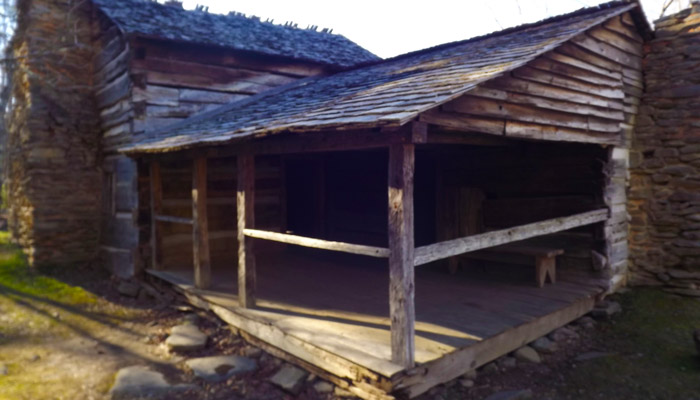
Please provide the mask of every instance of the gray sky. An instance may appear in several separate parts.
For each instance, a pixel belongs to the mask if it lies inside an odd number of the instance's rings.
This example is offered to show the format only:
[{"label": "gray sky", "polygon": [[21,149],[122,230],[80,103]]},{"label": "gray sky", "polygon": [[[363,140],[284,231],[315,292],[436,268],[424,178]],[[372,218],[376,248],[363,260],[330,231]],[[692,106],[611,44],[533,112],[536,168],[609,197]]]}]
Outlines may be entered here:
[{"label": "gray sky", "polygon": [[[208,6],[210,12],[223,13],[233,10],[265,19],[270,18],[280,25],[291,20],[303,28],[313,24],[321,28],[332,28],[334,33],[342,34],[381,57],[387,57],[444,43],[461,40],[524,23],[533,22],[549,17],[600,3],[596,0],[383,0],[234,0],[183,0],[185,8],[193,8],[198,4]],[[650,20],[658,19],[664,0],[642,0],[643,8]],[[674,5],[670,11],[675,13],[680,6]],[[689,0],[675,0],[688,5]]]}]

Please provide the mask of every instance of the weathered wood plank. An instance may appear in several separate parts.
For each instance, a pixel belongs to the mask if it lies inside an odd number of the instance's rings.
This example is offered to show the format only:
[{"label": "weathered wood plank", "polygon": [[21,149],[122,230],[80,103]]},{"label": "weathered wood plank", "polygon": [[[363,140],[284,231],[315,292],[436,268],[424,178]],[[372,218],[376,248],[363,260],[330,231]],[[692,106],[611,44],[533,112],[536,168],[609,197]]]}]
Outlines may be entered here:
[{"label": "weathered wood plank", "polygon": [[616,80],[620,80],[622,76],[621,72],[608,70],[592,64],[583,60],[554,51],[543,55],[543,57],[549,59],[565,64],[580,68],[600,75],[604,75]]},{"label": "weathered wood plank", "polygon": [[163,269],[162,260],[162,232],[156,217],[162,210],[162,186],[160,166],[157,161],[151,161],[150,166],[150,188],[151,222],[151,236],[150,238],[151,246],[152,268],[158,270]]},{"label": "weathered wood plank", "polygon": [[479,86],[471,90],[469,94],[473,96],[497,100],[507,101],[513,103],[532,106],[545,109],[583,115],[591,115],[616,121],[621,121],[625,118],[622,112],[605,108],[573,103],[562,100],[554,100],[542,97],[525,94],[509,92],[502,90]]},{"label": "weathered wood plank", "polygon": [[155,219],[156,221],[172,223],[183,224],[192,225],[194,222],[194,220],[189,218],[177,217],[173,216],[161,215],[155,215]]},{"label": "weathered wood plank", "polygon": [[524,79],[559,87],[576,91],[591,95],[595,95],[607,99],[624,99],[624,92],[620,89],[595,85],[573,79],[560,75],[555,75],[526,66],[517,69],[512,72],[513,76]]},{"label": "weathered wood plank", "polygon": [[623,66],[628,66],[637,69],[641,69],[641,57],[624,52],[615,47],[607,42],[603,42],[586,34],[582,34],[573,38],[572,42],[595,54],[602,56]]},{"label": "weathered wood plank", "polygon": [[137,103],[140,102],[144,102],[150,105],[155,105],[177,107],[179,103],[180,90],[175,88],[159,86],[157,85],[146,85],[146,88],[135,87],[133,91],[133,102]]},{"label": "weathered wood plank", "polygon": [[589,143],[610,144],[619,144],[622,140],[619,131],[611,133],[593,132],[549,125],[516,121],[506,121],[506,128],[505,133],[507,137],[559,141],[565,141]]},{"label": "weathered wood plank", "polygon": [[481,118],[474,116],[455,113],[444,112],[435,109],[421,113],[419,119],[424,122],[445,128],[463,131],[469,131],[480,132],[498,135],[503,135],[505,131],[505,124],[504,120]]},{"label": "weathered wood plank", "polygon": [[630,40],[641,44],[644,40],[635,29],[633,29],[626,25],[622,21],[622,17],[616,17],[607,21],[604,25],[605,28],[625,36]]},{"label": "weathered wood plank", "polygon": [[610,45],[624,52],[640,58],[643,56],[642,48],[642,44],[632,41],[625,36],[611,30],[601,28],[599,29],[592,30],[588,33],[593,38]]},{"label": "weathered wood plank", "polygon": [[203,289],[208,288],[211,282],[211,273],[209,243],[208,221],[207,212],[207,157],[201,156],[194,159],[192,194],[193,246],[195,287]]},{"label": "weathered wood plank", "polygon": [[622,86],[621,80],[611,76],[608,74],[600,74],[596,72],[593,72],[588,69],[578,67],[541,57],[529,63],[528,65],[536,69],[548,72],[549,73],[559,74],[567,77],[577,79],[591,84],[617,88]]},{"label": "weathered wood plank", "polygon": [[391,346],[392,362],[407,368],[413,367],[415,360],[415,308],[414,299],[415,287],[414,264],[414,222],[413,187],[415,156],[415,146],[411,144],[394,144],[389,147],[389,176],[388,180],[389,220],[388,226],[389,240],[390,307],[391,329]]},{"label": "weathered wood plank", "polygon": [[288,234],[258,230],[246,228],[244,231],[245,236],[253,238],[261,239],[302,246],[307,247],[368,256],[380,258],[389,258],[389,249],[385,248],[345,243],[311,238]]},{"label": "weathered wood plank", "polygon": [[606,208],[566,217],[562,217],[519,226],[507,229],[499,230],[419,247],[415,249],[415,266],[481,249],[487,248],[570,229],[603,221],[608,218],[609,210]]},{"label": "weathered wood plank", "polygon": [[269,57],[259,54],[248,54],[244,52],[221,48],[214,51],[205,46],[189,45],[174,42],[170,43],[139,38],[133,47],[145,48],[147,57],[166,59],[196,60],[203,64],[242,68],[285,75],[292,77],[303,77],[317,75],[327,69],[320,65],[302,61],[294,61],[287,58]]},{"label": "weathered wood plank", "polygon": [[485,87],[495,88],[517,93],[527,94],[559,100],[567,101],[614,110],[623,110],[622,101],[618,99],[607,99],[568,89],[522,79],[509,77],[507,78],[497,78],[484,84]]},{"label": "weathered wood plank", "polygon": [[171,74],[181,74],[184,70],[196,76],[207,77],[215,82],[224,83],[238,81],[243,81],[272,86],[276,86],[289,83],[297,79],[268,72],[263,72],[237,67],[226,67],[204,64],[196,62],[184,61],[169,59],[163,59],[150,57],[142,60],[133,60],[133,67],[136,69]]},{"label": "weathered wood plank", "polygon": [[444,106],[446,111],[454,111],[474,115],[482,115],[495,118],[503,118],[511,120],[557,126],[567,128],[613,133],[619,132],[619,120],[614,121],[595,117],[553,110],[549,110],[531,106],[511,103],[507,101],[495,100],[479,97],[465,95],[460,98]]},{"label": "weathered wood plank", "polygon": [[127,97],[130,93],[131,87],[131,83],[130,74],[124,73],[102,88],[96,92],[96,103],[98,108],[102,108],[110,106],[116,103],[120,100]]},{"label": "weathered wood plank", "polygon": [[238,259],[238,295],[239,305],[244,308],[254,307],[256,300],[256,263],[253,251],[253,242],[250,237],[246,237],[245,230],[255,228],[254,206],[255,202],[255,161],[253,155],[239,155],[237,159],[238,186],[237,193],[237,217]]}]

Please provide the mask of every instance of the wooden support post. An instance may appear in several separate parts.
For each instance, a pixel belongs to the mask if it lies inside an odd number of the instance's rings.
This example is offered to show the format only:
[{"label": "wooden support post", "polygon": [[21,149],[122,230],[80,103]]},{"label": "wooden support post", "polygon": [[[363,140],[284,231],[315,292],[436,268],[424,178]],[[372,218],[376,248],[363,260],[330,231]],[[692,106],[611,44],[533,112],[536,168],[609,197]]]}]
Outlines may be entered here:
[{"label": "wooden support post", "polygon": [[414,144],[392,144],[389,150],[389,174],[388,181],[389,219],[388,228],[389,244],[390,302],[392,362],[407,368],[413,367],[415,350],[414,337],[415,314],[414,297],[415,288],[414,275],[414,211],[413,204]]},{"label": "wooden support post", "polygon": [[253,252],[253,239],[249,237],[245,236],[245,229],[255,227],[254,218],[254,193],[255,177],[254,156],[250,155],[239,155],[237,163],[238,172],[237,209],[237,234],[239,247],[238,250],[238,291],[239,305],[244,308],[255,307],[256,271],[255,258]]},{"label": "wooden support post", "polygon": [[150,166],[150,197],[151,219],[151,233],[150,242],[151,244],[152,268],[158,270],[163,269],[162,260],[162,232],[157,217],[162,211],[162,188],[160,164],[156,161],[151,161]]},{"label": "wooden support post", "polygon": [[193,244],[194,266],[194,278],[196,287],[202,289],[209,288],[211,281],[210,260],[208,227],[207,216],[207,158],[203,156],[194,158],[193,173],[192,202],[193,212]]}]

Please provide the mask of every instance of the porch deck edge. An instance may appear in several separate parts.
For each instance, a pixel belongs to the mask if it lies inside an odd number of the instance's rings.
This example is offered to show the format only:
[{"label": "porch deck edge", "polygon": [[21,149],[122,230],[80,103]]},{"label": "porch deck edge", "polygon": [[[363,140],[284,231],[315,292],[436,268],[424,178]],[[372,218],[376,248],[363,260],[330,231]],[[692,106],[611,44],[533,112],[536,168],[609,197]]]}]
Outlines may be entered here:
[{"label": "porch deck edge", "polygon": [[192,286],[163,271],[145,270],[148,274],[171,284],[174,289],[184,295],[187,300],[194,306],[214,313],[225,322],[239,329],[245,338],[266,351],[289,362],[311,371],[325,379],[365,400],[391,400],[395,398],[389,394],[393,390],[391,380],[377,372],[355,363],[288,334],[273,324],[262,322],[229,308],[217,304],[194,292]]},{"label": "porch deck edge", "polygon": [[605,294],[604,290],[579,299],[567,306],[544,316],[511,328],[485,340],[449,353],[437,359],[408,370],[401,370],[389,377],[288,334],[273,324],[255,319],[244,311],[219,305],[194,291],[193,286],[164,271],[146,270],[148,274],[171,284],[174,289],[184,295],[193,306],[213,312],[225,322],[239,329],[245,339],[275,356],[306,369],[363,399],[370,400],[394,400],[393,393],[400,398],[413,398],[440,384],[447,382],[513,351],[586,314],[592,310],[597,300]]}]

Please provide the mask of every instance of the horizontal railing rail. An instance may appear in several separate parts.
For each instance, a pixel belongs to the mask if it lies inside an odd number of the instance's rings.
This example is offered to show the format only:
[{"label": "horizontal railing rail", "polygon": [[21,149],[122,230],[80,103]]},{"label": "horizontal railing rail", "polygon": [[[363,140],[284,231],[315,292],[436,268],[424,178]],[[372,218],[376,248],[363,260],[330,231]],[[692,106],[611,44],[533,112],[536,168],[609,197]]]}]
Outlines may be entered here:
[{"label": "horizontal railing rail", "polygon": [[414,254],[414,265],[416,266],[486,248],[493,247],[508,243],[562,231],[603,221],[608,218],[609,210],[606,208],[565,217],[561,217],[500,230],[492,231],[437,243],[416,248]]},{"label": "horizontal railing rail", "polygon": [[389,249],[385,248],[371,246],[352,244],[341,242],[323,240],[282,233],[251,229],[244,229],[244,235],[253,238],[273,241],[301,246],[328,250],[381,258],[389,258]]}]

